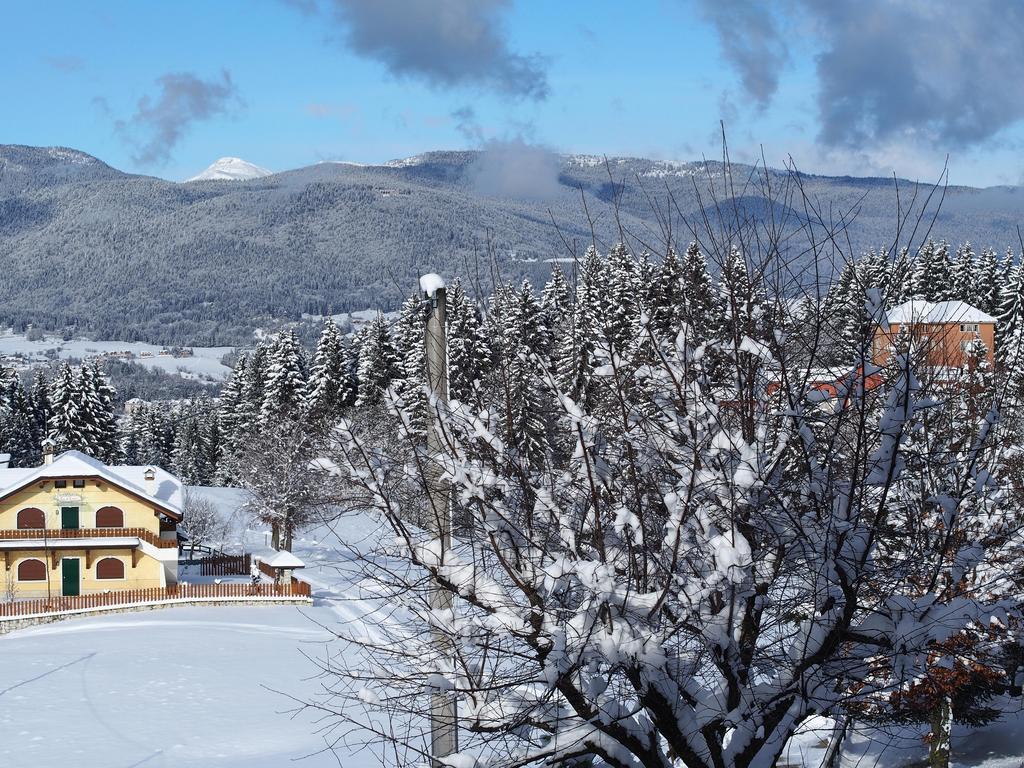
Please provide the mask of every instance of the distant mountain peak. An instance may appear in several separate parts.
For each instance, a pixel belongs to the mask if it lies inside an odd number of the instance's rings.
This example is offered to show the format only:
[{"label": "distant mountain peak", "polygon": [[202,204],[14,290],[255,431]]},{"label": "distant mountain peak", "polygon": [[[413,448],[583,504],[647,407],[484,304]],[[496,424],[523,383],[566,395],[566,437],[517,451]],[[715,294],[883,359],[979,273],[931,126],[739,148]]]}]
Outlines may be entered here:
[{"label": "distant mountain peak", "polygon": [[234,157],[221,157],[199,174],[186,180],[188,182],[211,180],[243,180],[259,178],[272,175],[272,171],[248,162],[240,158]]}]

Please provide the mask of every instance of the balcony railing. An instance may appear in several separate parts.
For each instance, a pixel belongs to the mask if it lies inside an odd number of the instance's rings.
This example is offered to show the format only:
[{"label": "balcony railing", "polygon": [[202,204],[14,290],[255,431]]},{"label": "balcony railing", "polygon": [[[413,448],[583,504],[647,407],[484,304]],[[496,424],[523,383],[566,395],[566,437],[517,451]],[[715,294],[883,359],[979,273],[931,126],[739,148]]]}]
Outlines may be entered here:
[{"label": "balcony railing", "polygon": [[16,529],[0,530],[0,542],[7,540],[44,539],[67,539],[125,537],[136,537],[147,542],[155,547],[163,549],[178,548],[177,539],[163,539],[149,530],[142,528],[112,528],[45,529]]}]

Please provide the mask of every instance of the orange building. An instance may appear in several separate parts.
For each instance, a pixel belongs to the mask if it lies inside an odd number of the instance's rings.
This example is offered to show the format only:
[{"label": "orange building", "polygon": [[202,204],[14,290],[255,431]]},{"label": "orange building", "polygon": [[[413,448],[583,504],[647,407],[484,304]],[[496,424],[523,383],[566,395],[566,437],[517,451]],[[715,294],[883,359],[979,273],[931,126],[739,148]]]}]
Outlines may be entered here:
[{"label": "orange building", "polygon": [[887,326],[877,326],[872,342],[872,359],[875,364],[881,366],[886,364],[897,345],[907,343],[912,347],[922,351],[927,365],[939,367],[961,367],[965,361],[966,352],[973,342],[980,341],[985,347],[989,364],[994,363],[994,334],[996,318],[962,301],[930,302],[914,298],[886,312]]}]

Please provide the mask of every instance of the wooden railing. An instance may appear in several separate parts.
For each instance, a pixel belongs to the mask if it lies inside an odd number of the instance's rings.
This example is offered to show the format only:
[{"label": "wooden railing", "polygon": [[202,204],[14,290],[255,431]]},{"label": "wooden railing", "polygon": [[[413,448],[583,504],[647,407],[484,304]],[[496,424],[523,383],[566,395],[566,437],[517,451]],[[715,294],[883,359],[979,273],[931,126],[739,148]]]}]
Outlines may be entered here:
[{"label": "wooden railing", "polygon": [[231,598],[262,599],[270,600],[285,597],[311,597],[311,591],[308,583],[293,579],[290,584],[183,584],[168,588],[150,588],[74,596],[62,596],[6,602],[0,602],[0,617],[11,617],[71,611],[112,606],[130,606],[134,604],[178,600]]},{"label": "wooden railing", "polygon": [[0,530],[0,540],[49,539],[68,539],[122,537],[136,537],[146,541],[157,548],[177,548],[178,544],[176,539],[163,539],[149,530],[142,528],[80,528],[76,529],[16,529]]}]

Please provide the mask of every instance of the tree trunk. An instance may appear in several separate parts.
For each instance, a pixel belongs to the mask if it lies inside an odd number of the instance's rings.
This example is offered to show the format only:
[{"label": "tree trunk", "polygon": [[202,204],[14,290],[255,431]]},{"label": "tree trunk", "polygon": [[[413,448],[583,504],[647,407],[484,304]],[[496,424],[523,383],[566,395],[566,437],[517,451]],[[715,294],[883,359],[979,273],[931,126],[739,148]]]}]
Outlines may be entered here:
[{"label": "tree trunk", "polygon": [[280,540],[280,528],[278,522],[273,522],[271,525],[271,547],[276,550],[279,550]]},{"label": "tree trunk", "polygon": [[832,735],[821,764],[821,768],[839,768],[841,761],[842,746],[844,742],[850,726],[850,721],[846,715],[841,714],[836,717]]},{"label": "tree trunk", "polygon": [[933,711],[931,723],[931,740],[928,764],[930,768],[948,768],[949,764],[952,723],[952,702],[950,696],[944,696]]}]

